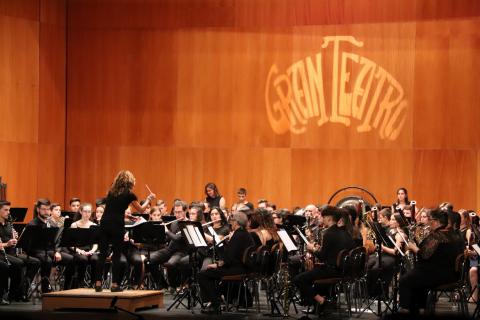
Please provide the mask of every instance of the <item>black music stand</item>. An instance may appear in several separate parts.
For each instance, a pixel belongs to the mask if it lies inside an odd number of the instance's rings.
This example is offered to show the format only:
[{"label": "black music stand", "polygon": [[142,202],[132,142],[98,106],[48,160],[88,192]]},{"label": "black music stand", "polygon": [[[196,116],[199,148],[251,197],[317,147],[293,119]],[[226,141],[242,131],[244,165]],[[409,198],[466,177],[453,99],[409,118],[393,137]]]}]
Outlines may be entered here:
[{"label": "black music stand", "polygon": [[129,228],[129,237],[134,240],[134,243],[139,243],[144,245],[147,251],[147,255],[145,263],[146,268],[145,269],[144,283],[146,284],[147,289],[156,289],[156,284],[153,277],[151,273],[151,263],[150,258],[151,248],[155,247],[158,248],[164,245],[166,240],[165,232],[165,228],[160,221],[149,221]]},{"label": "black music stand", "polygon": [[[44,251],[45,259],[48,255],[48,251],[54,250],[59,228],[54,227],[50,228],[46,228],[42,226],[36,225],[27,225],[23,231],[17,243],[17,247],[20,248],[29,255],[30,252],[37,250]],[[34,292],[38,292],[38,288],[41,284],[43,282],[41,281],[36,284],[34,288],[30,293],[28,297],[29,299]],[[41,279],[48,281],[49,285],[51,284],[48,278],[45,279]]]},{"label": "black music stand", "polygon": [[161,217],[163,223],[166,223],[171,222],[177,219],[176,218],[176,217],[172,215],[166,215]]},{"label": "black music stand", "polygon": [[15,207],[17,208],[10,208],[10,212],[11,220],[12,222],[16,222],[20,223],[24,221],[28,208],[19,208]]},{"label": "black music stand", "polygon": [[[181,231],[182,237],[186,240],[190,247],[189,254],[189,261],[192,268],[192,272],[188,282],[187,288],[179,292],[174,296],[174,300],[171,305],[167,309],[168,312],[172,307],[182,305],[193,313],[193,309],[197,303],[203,308],[203,304],[199,295],[200,289],[198,282],[198,276],[199,264],[197,252],[199,248],[204,248],[208,246],[206,242],[201,223],[193,221],[179,221],[179,228]],[[187,305],[182,301],[187,298]]]},{"label": "black music stand", "polygon": [[67,219],[72,219],[74,218],[76,213],[75,212],[67,211],[61,211],[61,216],[65,217]]}]

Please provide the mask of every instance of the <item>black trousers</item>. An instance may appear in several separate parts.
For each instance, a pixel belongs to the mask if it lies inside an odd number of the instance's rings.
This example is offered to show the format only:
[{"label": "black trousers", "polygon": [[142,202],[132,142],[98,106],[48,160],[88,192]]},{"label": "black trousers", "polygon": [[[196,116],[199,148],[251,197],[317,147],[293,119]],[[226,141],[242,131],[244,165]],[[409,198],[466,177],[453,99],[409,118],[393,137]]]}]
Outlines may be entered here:
[{"label": "black trousers", "polygon": [[141,252],[135,248],[130,248],[126,254],[126,258],[128,262],[133,268],[133,275],[132,284],[138,286],[140,286],[143,279],[142,278],[143,262],[141,256]]},{"label": "black trousers", "polygon": [[2,298],[7,289],[8,284],[9,270],[8,264],[4,261],[3,256],[0,259],[0,299]]},{"label": "black trousers", "polygon": [[313,283],[316,280],[338,276],[339,276],[339,272],[334,268],[326,265],[322,265],[319,267],[315,267],[313,270],[304,272],[299,274],[293,278],[293,281],[299,290],[303,301],[305,305],[310,305],[314,304],[314,297],[316,294]]},{"label": "black trousers", "polygon": [[[54,264],[54,258],[55,252],[51,251],[36,250],[30,253],[30,255],[39,260],[40,264],[42,280],[42,291],[44,291],[48,285],[48,280],[50,276],[51,269]],[[72,277],[74,272],[73,257],[71,254],[64,252],[59,252],[61,256],[61,260],[57,263],[60,265],[65,266],[64,276],[65,278],[65,284],[64,289],[69,289],[71,284]]]},{"label": "black trousers", "polygon": [[19,258],[15,256],[11,255],[7,255],[8,260],[10,263],[8,274],[10,278],[9,298],[14,299],[23,295],[23,288],[25,284],[24,280],[24,265],[23,261]]},{"label": "black trousers", "polygon": [[98,260],[98,255],[94,254],[90,256],[81,255],[77,253],[73,254],[74,260],[74,264],[76,268],[77,279],[77,283],[73,283],[72,289],[83,285],[85,278],[87,268],[90,264],[92,274],[90,278],[94,281],[97,278],[95,273]]},{"label": "black trousers", "polygon": [[99,248],[100,252],[98,256],[98,261],[95,274],[97,278],[96,277],[96,281],[101,281],[102,279],[103,271],[106,259],[109,253],[109,245],[113,246],[112,247],[112,283],[120,284],[123,277],[124,268],[122,268],[121,261],[124,238],[125,231],[124,226],[106,225],[101,224],[100,229],[100,233]]},{"label": "black trousers", "polygon": [[[370,296],[375,296],[381,294],[382,292],[387,296],[389,285],[393,278],[395,271],[396,257],[382,252],[382,267],[380,268],[378,256],[375,254],[370,255],[367,264],[367,284],[368,292]],[[380,288],[378,280],[382,280],[381,281],[383,287]]]},{"label": "black trousers", "polygon": [[218,283],[223,276],[230,275],[244,274],[245,272],[244,268],[236,266],[236,267],[225,268],[221,267],[216,269],[210,269],[202,271],[198,274],[198,280],[200,288],[200,292],[201,296],[203,302],[211,302],[212,307],[217,307],[221,304],[220,295],[220,289]]},{"label": "black trousers", "polygon": [[167,269],[168,282],[171,287],[178,287],[180,284],[180,273],[179,266],[181,262],[182,258],[184,258],[187,254],[181,251],[173,252],[169,248],[165,248],[152,253],[151,254],[150,259],[152,266],[159,265],[164,265]]},{"label": "black trousers", "polygon": [[399,282],[399,291],[400,299],[399,303],[401,308],[408,309],[411,313],[415,314],[419,312],[419,309],[426,308],[426,302],[429,289],[436,287],[440,285],[454,282],[458,278],[454,273],[440,272],[430,269],[415,268],[402,276]]}]

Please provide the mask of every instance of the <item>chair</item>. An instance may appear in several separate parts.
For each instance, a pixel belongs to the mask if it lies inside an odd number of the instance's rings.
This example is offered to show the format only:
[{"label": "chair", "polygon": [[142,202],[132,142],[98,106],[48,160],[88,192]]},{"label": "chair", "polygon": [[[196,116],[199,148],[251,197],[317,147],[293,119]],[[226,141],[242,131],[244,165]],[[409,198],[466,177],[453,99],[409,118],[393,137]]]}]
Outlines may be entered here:
[{"label": "chair", "polygon": [[458,275],[458,278],[456,282],[441,285],[429,290],[427,298],[427,306],[426,311],[433,315],[435,312],[436,303],[438,299],[438,295],[442,293],[449,293],[452,299],[456,296],[458,297],[458,302],[460,307],[459,310],[464,317],[468,317],[468,310],[467,295],[465,290],[466,286],[466,282],[468,269],[466,266],[466,261],[468,261],[465,257],[464,252],[456,257],[455,266],[455,270]]}]

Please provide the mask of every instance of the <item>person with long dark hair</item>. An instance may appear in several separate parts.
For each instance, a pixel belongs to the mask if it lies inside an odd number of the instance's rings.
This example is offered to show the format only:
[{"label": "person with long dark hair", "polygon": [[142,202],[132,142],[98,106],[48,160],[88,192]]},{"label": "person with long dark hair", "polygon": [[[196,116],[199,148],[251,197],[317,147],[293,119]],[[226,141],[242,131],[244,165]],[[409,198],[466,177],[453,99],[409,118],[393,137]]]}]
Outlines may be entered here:
[{"label": "person with long dark hair", "polygon": [[116,292],[123,291],[119,285],[122,279],[120,261],[125,231],[124,222],[124,217],[125,211],[130,204],[139,212],[144,212],[151,200],[155,198],[155,194],[151,193],[147,196],[147,201],[141,206],[136,195],[131,191],[135,185],[135,178],[131,172],[127,170],[122,170],[116,176],[107,195],[105,211],[100,222],[100,235],[99,248],[100,252],[97,265],[96,276],[95,291],[102,292],[102,281],[103,269],[108,252],[109,245],[112,245],[112,284],[111,291]]},{"label": "person with long dark hair", "polygon": [[410,205],[410,202],[408,196],[408,192],[406,188],[402,187],[397,190],[397,199],[393,205],[392,206],[392,213],[395,212],[396,212],[396,208],[399,207],[403,210],[405,206]]},{"label": "person with long dark hair", "polygon": [[215,183],[210,182],[206,184],[205,189],[205,197],[206,195],[205,201],[208,205],[208,206],[205,211],[206,213],[210,212],[210,209],[214,207],[218,207],[221,209],[225,209],[226,205],[226,201],[225,199],[220,193]]}]

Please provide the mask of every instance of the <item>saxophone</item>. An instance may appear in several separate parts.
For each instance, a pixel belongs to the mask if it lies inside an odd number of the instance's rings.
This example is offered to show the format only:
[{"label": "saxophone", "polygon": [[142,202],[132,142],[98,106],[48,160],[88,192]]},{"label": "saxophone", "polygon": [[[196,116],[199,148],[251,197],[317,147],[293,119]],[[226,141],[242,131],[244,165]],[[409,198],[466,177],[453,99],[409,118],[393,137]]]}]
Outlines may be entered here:
[{"label": "saxophone", "polygon": [[283,315],[285,317],[289,317],[290,299],[290,276],[288,268],[288,263],[286,263],[282,262],[279,274],[279,282],[281,285],[281,294],[283,297],[282,303]]}]

